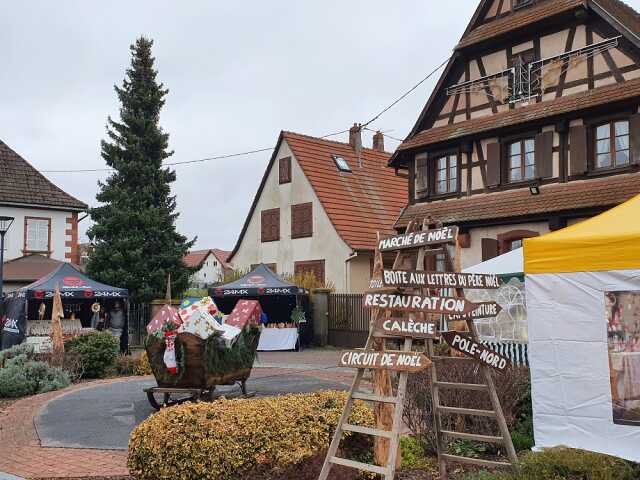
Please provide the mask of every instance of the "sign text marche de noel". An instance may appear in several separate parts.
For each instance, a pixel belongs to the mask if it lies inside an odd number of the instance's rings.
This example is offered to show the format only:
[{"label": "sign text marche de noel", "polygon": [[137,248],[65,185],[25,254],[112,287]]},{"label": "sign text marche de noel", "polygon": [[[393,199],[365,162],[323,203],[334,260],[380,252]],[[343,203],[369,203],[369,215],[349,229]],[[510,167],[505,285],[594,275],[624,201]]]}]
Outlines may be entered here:
[{"label": "sign text marche de noel", "polygon": [[413,249],[430,245],[451,243],[455,243],[458,232],[458,227],[444,227],[438,229],[416,232],[388,237],[381,240],[378,245],[380,252],[387,252],[408,249]]}]

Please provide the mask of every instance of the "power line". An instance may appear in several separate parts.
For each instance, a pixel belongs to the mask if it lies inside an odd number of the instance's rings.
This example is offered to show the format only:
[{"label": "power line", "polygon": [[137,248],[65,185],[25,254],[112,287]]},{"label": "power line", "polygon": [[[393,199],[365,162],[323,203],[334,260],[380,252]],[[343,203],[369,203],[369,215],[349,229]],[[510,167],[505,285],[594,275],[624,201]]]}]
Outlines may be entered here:
[{"label": "power line", "polygon": [[[364,124],[361,124],[361,128],[369,130],[368,126],[400,102],[419,87],[441,69],[451,58],[448,58],[428,74],[421,80],[389,105]],[[162,166],[176,166],[200,163],[211,161],[231,158],[274,150],[274,147],[269,147],[255,149],[237,153],[215,156],[192,160],[166,163]],[[80,173],[103,172],[110,172],[115,170],[111,168],[97,168],[93,169],[72,169],[50,170],[40,170],[41,173]],[[349,128],[338,132],[330,133],[318,138],[327,138],[349,132]],[[386,137],[399,142],[403,142],[403,140],[384,134]]]},{"label": "power line", "polygon": [[449,57],[436,68],[432,71],[425,77],[412,87],[406,92],[388,106],[386,107],[371,119],[362,125],[362,127],[366,127],[375,121],[381,116],[409,95],[441,69],[444,65],[448,63],[451,57]]}]

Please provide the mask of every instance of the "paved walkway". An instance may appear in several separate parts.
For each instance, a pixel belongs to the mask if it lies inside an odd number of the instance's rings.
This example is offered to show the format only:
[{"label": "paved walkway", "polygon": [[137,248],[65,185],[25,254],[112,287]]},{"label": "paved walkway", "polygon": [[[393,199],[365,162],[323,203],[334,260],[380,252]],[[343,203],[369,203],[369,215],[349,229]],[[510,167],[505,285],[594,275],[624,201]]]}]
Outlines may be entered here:
[{"label": "paved walkway", "polygon": [[[154,383],[151,377],[106,380],[73,386],[58,392],[52,392],[23,399],[10,406],[0,417],[0,443],[2,450],[0,457],[0,471],[30,479],[47,478],[108,477],[127,476],[126,459],[126,450],[116,450],[123,447],[122,432],[151,413],[150,409],[142,399],[129,400],[127,407],[117,404],[107,408],[109,395],[119,391],[127,394],[141,391],[143,385]],[[252,377],[256,387],[248,386],[255,391],[260,387],[275,394],[284,391],[308,391],[342,386],[346,388],[353,376],[353,371],[335,370],[333,359],[338,357],[336,351],[309,350],[302,352],[266,352],[260,354],[261,366],[256,365]],[[90,406],[95,393],[105,396],[104,403],[95,403],[97,410],[107,416],[114,414],[105,430],[94,427],[89,428],[90,435],[84,435],[83,430],[74,428],[80,423],[91,420],[90,411],[63,407],[68,398],[76,405]],[[66,448],[70,445],[88,447],[84,448]],[[60,427],[66,434],[56,433]],[[42,433],[42,443],[37,433]]]}]

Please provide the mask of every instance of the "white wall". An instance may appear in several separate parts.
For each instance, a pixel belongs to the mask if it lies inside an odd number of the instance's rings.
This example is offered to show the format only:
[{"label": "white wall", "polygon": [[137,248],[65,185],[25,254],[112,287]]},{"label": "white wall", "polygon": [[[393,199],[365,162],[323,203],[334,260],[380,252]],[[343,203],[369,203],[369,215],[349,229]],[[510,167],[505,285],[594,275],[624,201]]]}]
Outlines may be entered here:
[{"label": "white wall", "polygon": [[71,253],[71,247],[66,247],[64,242],[72,240],[70,235],[66,236],[66,230],[72,227],[65,222],[67,218],[72,216],[71,212],[2,206],[0,204],[0,216],[10,216],[15,218],[14,222],[5,236],[5,248],[4,257],[5,261],[23,256],[25,216],[30,217],[51,218],[51,243],[50,248],[52,251],[51,258],[61,261],[70,261],[65,257],[65,253]]},{"label": "white wall", "polygon": [[[346,261],[353,250],[340,238],[287,143],[283,141],[247,229],[241,245],[235,255],[231,260],[237,269],[245,269],[256,263],[277,263],[277,273],[294,272],[294,262],[301,261],[325,260],[325,278],[333,283],[337,292],[348,292],[346,269]],[[308,238],[291,239],[291,204],[313,203],[313,236]],[[276,242],[261,243],[261,211],[280,207],[280,240]],[[291,156],[292,160],[292,183],[279,185],[279,176],[278,159]]]},{"label": "white wall", "polygon": [[498,235],[515,230],[528,230],[538,232],[541,236],[549,232],[548,222],[537,222],[535,223],[520,223],[501,226],[483,227],[470,229],[471,243],[470,248],[465,248],[461,249],[461,268],[463,269],[471,267],[482,262],[482,248],[481,243],[483,238],[488,238],[497,239]]},{"label": "white wall", "polygon": [[220,262],[213,253],[209,253],[204,262],[200,270],[195,273],[191,278],[191,284],[196,287],[202,287],[222,280],[224,276],[223,268]]}]

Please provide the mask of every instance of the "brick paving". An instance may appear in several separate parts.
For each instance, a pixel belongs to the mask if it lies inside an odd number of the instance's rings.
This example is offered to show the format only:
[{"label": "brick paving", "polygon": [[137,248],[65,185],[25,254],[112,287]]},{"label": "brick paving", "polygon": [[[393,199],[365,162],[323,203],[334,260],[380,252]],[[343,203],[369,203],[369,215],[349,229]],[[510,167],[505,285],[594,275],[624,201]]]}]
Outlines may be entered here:
[{"label": "brick paving", "polygon": [[[50,448],[42,447],[34,426],[34,419],[42,408],[50,401],[71,392],[103,384],[127,380],[120,378],[75,385],[59,391],[42,394],[16,401],[0,411],[0,443],[3,447],[0,457],[0,471],[30,479],[77,478],[125,477],[129,474],[126,465],[127,453],[122,451],[89,449]],[[268,354],[264,355],[264,362],[286,366],[302,364],[309,368],[255,368],[252,374],[253,378],[294,374],[312,376],[316,378],[341,382],[347,386],[353,378],[353,372],[330,369],[327,365],[334,365],[335,352],[326,353],[320,350],[310,350],[302,357],[305,352]],[[311,367],[317,364],[317,370]]]}]

